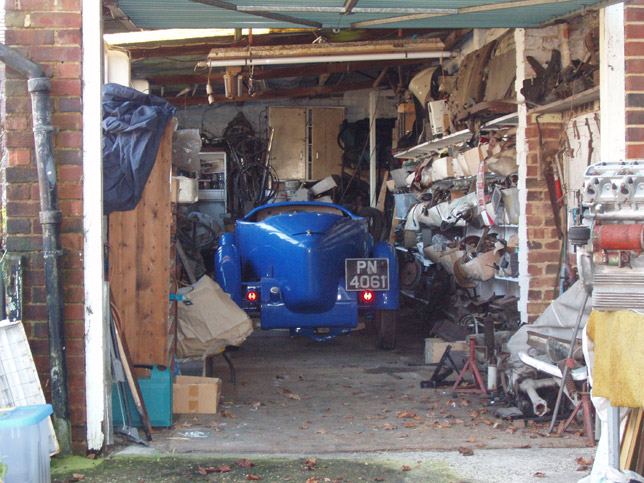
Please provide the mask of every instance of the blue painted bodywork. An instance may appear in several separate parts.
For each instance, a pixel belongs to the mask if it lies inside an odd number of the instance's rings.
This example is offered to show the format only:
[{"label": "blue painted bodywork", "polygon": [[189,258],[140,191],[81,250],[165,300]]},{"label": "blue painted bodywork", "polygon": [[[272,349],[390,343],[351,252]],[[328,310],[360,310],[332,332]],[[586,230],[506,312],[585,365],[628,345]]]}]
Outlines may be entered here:
[{"label": "blue painted bodywork", "polygon": [[[398,306],[398,268],[395,251],[390,244],[382,242],[374,244],[365,219],[354,215],[341,206],[316,202],[289,202],[261,206],[236,223],[235,233],[222,236],[215,260],[215,280],[247,312],[259,312],[262,329],[285,328],[308,335],[311,328],[331,328],[333,334],[346,332],[357,325],[359,311],[371,311],[375,309],[397,310]],[[345,258],[388,258],[390,270],[390,290],[375,292],[373,303],[365,304],[359,298],[360,292],[347,291],[345,287]],[[245,296],[250,291],[258,292],[258,299],[250,303]]]}]

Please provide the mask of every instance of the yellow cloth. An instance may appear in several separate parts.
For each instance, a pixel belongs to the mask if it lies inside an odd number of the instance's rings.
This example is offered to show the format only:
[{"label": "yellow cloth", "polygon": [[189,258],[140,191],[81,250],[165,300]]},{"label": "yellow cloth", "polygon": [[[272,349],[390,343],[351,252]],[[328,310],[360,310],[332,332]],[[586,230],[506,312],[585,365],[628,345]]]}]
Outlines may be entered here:
[{"label": "yellow cloth", "polygon": [[644,380],[643,376],[644,362],[644,316],[631,311],[602,312],[593,310],[587,324],[587,333],[594,343],[593,387],[592,391],[593,395],[608,398],[613,406],[639,408],[644,407]]}]

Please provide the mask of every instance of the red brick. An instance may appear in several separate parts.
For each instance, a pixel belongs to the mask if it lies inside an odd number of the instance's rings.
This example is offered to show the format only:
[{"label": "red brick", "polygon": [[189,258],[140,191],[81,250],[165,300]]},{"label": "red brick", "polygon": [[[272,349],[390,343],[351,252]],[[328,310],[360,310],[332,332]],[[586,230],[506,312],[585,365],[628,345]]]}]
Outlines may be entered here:
[{"label": "red brick", "polygon": [[65,183],[60,183],[58,186],[58,194],[60,199],[82,199],[83,188],[81,184]]},{"label": "red brick", "polygon": [[644,143],[627,143],[626,148],[626,159],[639,159],[644,158]]},{"label": "red brick", "polygon": [[6,202],[6,212],[7,216],[26,217],[33,217],[37,216],[40,210],[40,206],[38,202],[12,201]]},{"label": "red brick", "polygon": [[58,29],[67,28],[80,28],[82,25],[82,18],[80,13],[62,12],[56,12],[44,13],[36,12],[31,14],[31,27],[53,27]]},{"label": "red brick", "polygon": [[27,184],[15,184],[7,184],[6,190],[7,196],[7,201],[14,201],[29,200],[31,197],[31,185]]},{"label": "red brick", "polygon": [[83,286],[84,280],[84,272],[77,270],[64,270],[62,275],[63,277],[63,281],[65,286]]},{"label": "red brick", "polygon": [[626,23],[624,30],[625,34],[625,39],[631,40],[634,39],[644,39],[644,24],[632,24]]},{"label": "red brick", "polygon": [[42,250],[42,237],[35,235],[22,235],[20,236],[15,235],[11,236],[6,236],[5,249],[10,252],[27,252],[31,251]]},{"label": "red brick", "polygon": [[635,57],[644,56],[644,38],[643,41],[637,40],[631,40],[625,42],[625,55],[628,59],[628,57]]},{"label": "red brick", "polygon": [[52,122],[54,126],[61,130],[77,130],[81,129],[82,125],[82,117],[80,113],[57,113],[52,115]]},{"label": "red brick", "polygon": [[66,321],[65,326],[66,336],[72,338],[80,338],[84,337],[85,329],[84,322],[75,320],[77,321],[71,320],[73,321]]},{"label": "red brick", "polygon": [[34,142],[33,136],[33,132],[29,131],[9,131],[5,133],[5,140],[7,148],[29,148],[33,146]]},{"label": "red brick", "polygon": [[627,124],[626,135],[626,142],[644,142],[644,127],[629,127]]},{"label": "red brick", "polygon": [[67,44],[82,45],[82,37],[80,29],[68,29],[64,30],[57,30],[57,44]]},{"label": "red brick", "polygon": [[81,11],[81,0],[61,0],[60,4],[61,6],[61,10],[66,11]]},{"label": "red brick", "polygon": [[538,227],[543,225],[544,221],[542,217],[538,216],[528,216],[527,218],[526,216],[528,226],[534,226]]},{"label": "red brick", "polygon": [[61,227],[61,233],[84,233],[84,228],[83,221],[82,217],[68,217],[70,216],[64,218]]},{"label": "red brick", "polygon": [[560,240],[556,240],[545,244],[544,247],[545,249],[550,250],[560,250],[561,248],[561,244]]},{"label": "red brick", "polygon": [[54,30],[23,29],[22,30],[14,29],[6,30],[5,39],[7,44],[24,45],[49,45],[54,43]]},{"label": "red brick", "polygon": [[56,136],[56,147],[82,148],[82,132],[59,132]]},{"label": "red brick", "polygon": [[62,61],[67,62],[80,62],[81,58],[81,51],[80,46],[35,46],[31,48],[31,53],[30,57],[32,61],[39,62],[55,61],[60,62]]},{"label": "red brick", "polygon": [[81,112],[82,108],[82,103],[80,98],[63,98],[58,98],[58,110],[61,112]]},{"label": "red brick", "polygon": [[31,186],[31,194],[30,198],[33,200],[39,200],[40,198],[39,184],[37,183],[33,183]]},{"label": "red brick", "polygon": [[65,287],[64,294],[65,292],[65,303],[84,303],[84,289],[81,287]]},{"label": "red brick", "polygon": [[[74,320],[84,320],[85,312],[84,306],[79,304],[70,304],[65,306],[65,317],[67,321]],[[76,268],[82,268],[82,264],[81,266]]]},{"label": "red brick", "polygon": [[[82,426],[72,426],[72,439],[75,441],[81,441],[85,439],[86,437],[86,429],[84,425]],[[84,390],[82,394],[82,395],[84,401],[85,397]]]},{"label": "red brick", "polygon": [[67,165],[82,166],[83,163],[82,152],[80,149],[67,149],[63,150],[57,150],[53,153],[58,166]]},{"label": "red brick", "polygon": [[[84,354],[85,345],[84,338],[67,338],[66,345],[66,349],[68,354],[73,355],[80,355]],[[83,385],[78,387],[84,387],[84,383]],[[82,375],[81,378],[84,378],[84,375]]]},{"label": "red brick", "polygon": [[23,78],[22,79],[7,79],[5,86],[5,92],[8,97],[20,97],[29,98],[29,94],[27,85],[27,81]]},{"label": "red brick", "polygon": [[78,166],[65,165],[59,167],[58,177],[61,184],[66,181],[77,182],[82,180],[83,171],[82,167]]},{"label": "red brick", "polygon": [[44,287],[31,287],[31,290],[25,290],[24,293],[25,294],[24,303],[46,303],[46,291]]},{"label": "red brick", "polygon": [[541,250],[537,252],[530,252],[528,256],[530,264],[536,263],[547,262],[553,262],[557,263],[559,259],[559,252],[553,250],[549,251],[545,250]]},{"label": "red brick", "polygon": [[64,62],[66,63],[61,63],[56,66],[57,77],[61,79],[72,78],[80,78],[81,74],[81,64],[77,62]]},{"label": "red brick", "polygon": [[6,0],[6,8],[13,10],[27,10],[46,11],[50,11],[54,9],[57,2],[54,2],[50,0]]},{"label": "red brick", "polygon": [[56,79],[52,81],[52,89],[51,94],[54,96],[81,96],[81,83],[80,79]]},{"label": "red brick", "polygon": [[[73,372],[83,372],[85,363],[83,355],[69,355],[67,358],[67,365],[68,371]],[[69,335],[66,333],[67,337]]]},{"label": "red brick", "polygon": [[543,291],[538,289],[532,290],[532,289],[528,291],[528,297],[531,302],[537,302],[545,300],[545,296]]},{"label": "red brick", "polygon": [[83,265],[81,256],[77,253],[66,253],[62,258],[61,262],[64,269],[82,269]]},{"label": "red brick", "polygon": [[543,270],[541,266],[534,264],[530,264],[529,262],[528,269],[528,273],[535,276],[543,274]]},{"label": "red brick", "polygon": [[644,75],[627,75],[625,78],[625,87],[627,91],[644,91]]},{"label": "red brick", "polygon": [[624,12],[624,17],[625,23],[636,22],[644,22],[644,8],[637,8],[637,5],[626,5]]},{"label": "red brick", "polygon": [[77,250],[79,251],[83,249],[82,235],[78,234],[63,234],[61,237],[63,248],[70,250]]},{"label": "red brick", "polygon": [[32,160],[31,155],[32,151],[29,149],[12,149],[8,151],[8,160],[9,166],[23,166],[30,165]]},{"label": "red brick", "polygon": [[6,130],[24,131],[30,128],[28,120],[25,116],[7,116],[5,120],[4,126]]},{"label": "red brick", "polygon": [[31,113],[31,101],[29,97],[7,97],[6,102],[6,110],[7,114],[18,113]]}]

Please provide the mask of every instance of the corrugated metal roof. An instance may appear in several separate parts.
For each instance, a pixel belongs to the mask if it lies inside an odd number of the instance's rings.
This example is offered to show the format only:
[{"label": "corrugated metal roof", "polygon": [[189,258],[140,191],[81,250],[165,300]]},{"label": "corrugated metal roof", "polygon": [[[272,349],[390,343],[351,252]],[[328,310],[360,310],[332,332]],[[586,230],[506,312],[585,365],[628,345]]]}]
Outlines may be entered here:
[{"label": "corrugated metal roof", "polygon": [[[348,28],[354,26],[388,28],[454,28],[534,27],[563,16],[607,3],[599,0],[420,0],[359,0],[356,5],[356,12],[346,15],[338,11],[328,11],[329,8],[342,9],[346,0],[235,0],[224,2],[210,0],[211,4],[224,3],[242,8],[263,7],[266,12],[318,23],[324,28]],[[257,15],[257,11],[236,11],[188,0],[119,0],[119,7],[138,27],[145,29],[178,28],[301,28],[306,26],[282,19],[268,18]],[[439,9],[459,9],[459,13],[427,18],[417,18],[417,10],[426,8]],[[484,6],[497,7],[492,10],[465,13],[467,9]],[[399,12],[374,13],[368,9],[396,8]],[[406,16],[404,9],[417,9],[407,11],[410,17],[400,22],[396,17]],[[378,21],[387,23],[365,24],[372,21]],[[311,11],[319,6],[325,11]]]}]

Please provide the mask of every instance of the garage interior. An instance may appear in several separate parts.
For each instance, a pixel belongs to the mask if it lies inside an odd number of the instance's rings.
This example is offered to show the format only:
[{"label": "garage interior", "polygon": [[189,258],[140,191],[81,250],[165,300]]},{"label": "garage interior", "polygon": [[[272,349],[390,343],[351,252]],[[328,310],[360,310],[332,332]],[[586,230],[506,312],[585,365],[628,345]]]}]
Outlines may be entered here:
[{"label": "garage interior", "polygon": [[[601,4],[589,0],[496,2],[424,3],[406,0],[391,8],[375,1],[353,0],[297,5],[281,1],[252,2],[104,0],[105,80],[160,99],[174,108],[173,119],[158,132],[159,149],[136,207],[108,209],[106,255],[116,353],[131,377],[114,385],[107,442],[123,453],[144,451],[142,443],[159,453],[295,454],[406,451],[458,451],[462,456],[488,450],[562,448],[573,478],[589,474],[600,430],[588,398],[587,375],[576,326],[590,313],[575,257],[591,236],[571,239],[567,229],[581,227],[585,209],[592,205],[584,183],[587,167],[601,161],[600,50]],[[251,313],[248,331],[207,338],[186,316],[203,276],[217,281],[218,249],[239,220],[258,207],[287,201],[333,203],[366,220],[373,241],[389,243],[395,249],[399,304],[393,325],[373,310],[364,310],[348,334],[317,325],[307,336],[282,328],[262,330],[259,313]],[[633,411],[621,467],[642,474],[641,414]],[[187,412],[177,411],[179,377],[214,387],[217,395],[194,399]],[[210,336],[219,309],[210,302],[196,322]],[[607,265],[623,268],[629,264],[606,250]],[[174,39],[167,28],[184,28]],[[247,307],[251,291],[241,292]]]},{"label": "garage interior", "polygon": [[[115,58],[115,74],[108,63],[107,78],[120,75],[118,61],[124,56],[130,61],[129,84],[175,104],[179,130],[199,130],[201,168],[172,167],[191,197],[165,207],[176,218],[176,228],[164,227],[183,253],[166,268],[186,285],[212,273],[218,237],[253,208],[269,202],[320,200],[340,204],[369,219],[371,236],[394,244],[399,258],[401,299],[394,352],[375,349],[378,336],[373,319],[360,318],[361,329],[320,344],[279,330],[255,331],[242,345],[225,351],[231,367],[220,357],[188,363],[180,340],[161,323],[157,334],[149,324],[123,328],[135,364],[157,364],[178,357],[183,374],[209,374],[223,380],[220,416],[179,418],[166,439],[151,444],[166,451],[195,451],[195,447],[219,451],[289,452],[430,449],[483,448],[524,447],[537,437],[541,446],[582,447],[595,439],[583,436],[582,426],[560,438],[549,438],[547,430],[558,385],[540,388],[546,405],[537,416],[525,390],[519,390],[503,377],[477,388],[483,397],[454,397],[450,389],[468,355],[467,338],[476,332],[477,363],[489,381],[490,364],[503,373],[504,345],[521,325],[536,318],[520,290],[529,266],[519,258],[524,213],[531,215],[530,205],[518,195],[531,173],[517,165],[518,95],[536,118],[566,120],[572,132],[561,146],[547,145],[536,178],[545,182],[552,204],[546,223],[557,246],[568,222],[565,205],[575,203],[585,166],[598,161],[599,36],[597,12],[575,13],[525,40],[525,68],[534,71],[518,84],[515,29],[386,28],[390,22],[357,22],[354,29],[238,30],[218,38],[144,42],[108,34],[138,21],[122,1],[122,11],[108,4],[113,19],[106,24],[107,58]],[[123,300],[128,286],[126,266],[150,255],[139,243],[138,253],[118,254],[111,281],[116,304],[140,310]],[[561,294],[575,281],[569,266],[573,251],[563,246],[552,293]],[[110,246],[128,246],[119,238],[136,236],[113,219],[128,213],[110,216]],[[458,367],[430,379],[448,343]],[[485,200],[488,220],[473,210],[478,195]],[[257,186],[269,158],[266,185]],[[475,185],[482,160],[487,173]],[[141,292],[136,303],[151,307]],[[166,288],[155,270],[157,290]],[[514,407],[516,412],[496,412],[499,407]],[[561,415],[575,408],[568,400]],[[299,9],[312,16],[318,7]],[[167,309],[173,321],[176,305]]]}]

